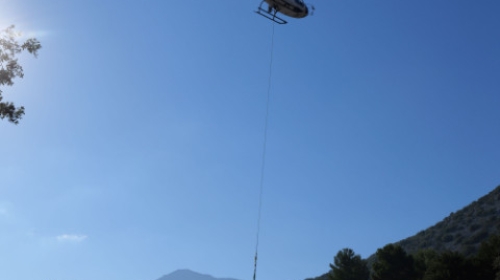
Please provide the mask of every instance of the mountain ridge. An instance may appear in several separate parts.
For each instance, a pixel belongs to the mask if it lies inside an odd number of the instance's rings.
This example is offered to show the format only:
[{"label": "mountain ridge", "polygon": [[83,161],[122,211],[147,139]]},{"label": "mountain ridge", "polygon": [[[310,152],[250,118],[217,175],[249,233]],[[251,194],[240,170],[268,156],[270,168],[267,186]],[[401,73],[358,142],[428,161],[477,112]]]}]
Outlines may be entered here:
[{"label": "mountain ridge", "polygon": [[394,243],[402,246],[410,254],[422,249],[433,249],[439,252],[448,250],[461,253],[466,256],[470,256],[476,253],[480,244],[492,235],[500,233],[500,184],[492,191],[459,210],[455,212],[451,212],[450,215],[434,225],[423,230],[412,236],[406,238]]},{"label": "mountain ridge", "polygon": [[[485,241],[491,236],[500,234],[500,185],[487,194],[483,196],[457,211],[453,212],[442,220],[412,236],[403,239],[389,244],[399,245],[409,254],[413,254],[420,250],[427,249],[432,249],[438,252],[451,251],[460,253],[467,257],[476,254],[481,243]],[[328,276],[329,272],[316,277],[306,278],[306,280],[329,280]],[[375,252],[367,258],[369,268],[375,260]]]},{"label": "mountain ridge", "polygon": [[212,276],[208,274],[204,274],[200,273],[187,269],[179,269],[172,272],[157,279],[158,280],[237,280],[239,279],[231,278],[217,278]]}]

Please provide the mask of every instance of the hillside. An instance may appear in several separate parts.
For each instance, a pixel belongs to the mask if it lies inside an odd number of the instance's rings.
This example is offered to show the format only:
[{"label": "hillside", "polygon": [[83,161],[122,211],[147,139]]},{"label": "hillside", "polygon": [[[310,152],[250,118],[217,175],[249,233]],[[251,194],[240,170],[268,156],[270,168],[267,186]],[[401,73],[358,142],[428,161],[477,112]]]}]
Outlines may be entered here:
[{"label": "hillside", "polygon": [[421,249],[430,248],[440,251],[448,250],[455,251],[462,253],[466,256],[470,256],[476,252],[481,242],[485,241],[491,234],[500,234],[500,186],[489,193],[460,210],[451,214],[440,222],[429,228],[421,231],[417,234],[397,242],[409,253],[413,253]]},{"label": "hillside", "polygon": [[[411,254],[423,249],[433,249],[439,252],[447,250],[460,252],[466,256],[474,255],[477,251],[480,244],[492,235],[500,234],[500,185],[491,192],[458,211],[451,214],[436,224],[412,236],[395,243],[401,245],[407,252]],[[328,272],[315,278],[309,278],[305,280],[328,280]],[[375,253],[367,259],[370,267],[375,258]],[[382,247],[387,244],[379,244]]]}]

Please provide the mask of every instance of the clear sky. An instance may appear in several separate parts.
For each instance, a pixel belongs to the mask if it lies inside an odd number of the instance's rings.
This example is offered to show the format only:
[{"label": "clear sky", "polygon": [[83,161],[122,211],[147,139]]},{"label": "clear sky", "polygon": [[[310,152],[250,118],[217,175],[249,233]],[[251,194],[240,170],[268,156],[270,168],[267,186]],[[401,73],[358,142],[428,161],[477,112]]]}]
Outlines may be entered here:
[{"label": "clear sky", "polygon": [[[26,107],[26,115],[18,126],[0,121],[0,278],[16,280],[154,280],[181,267],[216,276],[251,280],[253,268],[265,109],[273,23],[253,13],[260,0],[119,0],[0,0],[0,24],[4,27],[14,23],[19,30],[39,38],[43,46],[38,58],[20,57],[26,76],[12,87],[2,87],[5,99]],[[302,20],[290,19],[287,25],[275,27],[274,52],[260,242],[258,280],[300,280],[325,273],[338,250],[348,246],[365,258],[381,247],[419,232],[499,186],[500,182],[500,2],[495,0],[313,0],[317,13]]]}]

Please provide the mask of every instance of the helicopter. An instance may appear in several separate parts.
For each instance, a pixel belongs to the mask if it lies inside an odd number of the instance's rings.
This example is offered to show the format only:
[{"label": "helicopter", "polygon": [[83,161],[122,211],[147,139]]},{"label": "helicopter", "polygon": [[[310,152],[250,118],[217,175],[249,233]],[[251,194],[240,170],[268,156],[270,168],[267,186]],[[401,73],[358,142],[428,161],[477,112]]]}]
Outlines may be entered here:
[{"label": "helicopter", "polygon": [[[285,24],[288,22],[276,15],[279,12],[285,15],[295,18],[303,18],[309,15],[309,10],[307,6],[303,0],[263,0],[257,10],[256,13],[265,17],[279,24]],[[265,1],[268,5],[268,8],[264,10],[263,5]],[[315,10],[313,6],[311,6],[311,10]]]}]

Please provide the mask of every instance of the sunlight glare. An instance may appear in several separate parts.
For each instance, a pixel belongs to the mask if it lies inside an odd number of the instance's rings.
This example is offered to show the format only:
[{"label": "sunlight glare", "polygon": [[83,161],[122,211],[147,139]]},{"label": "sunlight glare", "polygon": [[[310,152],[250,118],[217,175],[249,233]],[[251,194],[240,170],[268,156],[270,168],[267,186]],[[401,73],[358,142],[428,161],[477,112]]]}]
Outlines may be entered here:
[{"label": "sunlight glare", "polygon": [[3,30],[14,24],[16,32],[20,32],[20,39],[35,38],[40,38],[46,36],[49,32],[42,30],[33,30],[29,29],[30,24],[25,21],[20,8],[15,1],[11,0],[0,0],[0,7],[3,7],[0,11],[0,30]]}]

